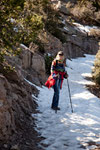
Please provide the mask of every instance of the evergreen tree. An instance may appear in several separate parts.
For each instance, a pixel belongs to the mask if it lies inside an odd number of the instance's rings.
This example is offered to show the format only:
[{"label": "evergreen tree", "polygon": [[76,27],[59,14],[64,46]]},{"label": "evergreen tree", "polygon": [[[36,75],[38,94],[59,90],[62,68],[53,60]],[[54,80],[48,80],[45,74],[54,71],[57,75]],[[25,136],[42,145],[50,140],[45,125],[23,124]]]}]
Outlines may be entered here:
[{"label": "evergreen tree", "polygon": [[[0,3],[0,62],[3,62],[4,60],[4,55],[9,55],[13,54],[15,55],[20,52],[19,48],[19,44],[22,43],[27,45],[27,47],[30,43],[31,42],[35,40],[40,30],[43,29],[43,25],[42,16],[39,12],[37,12],[38,9],[36,3],[37,2],[39,3],[42,5],[47,1],[40,0],[32,0],[34,1],[27,0],[23,0],[19,1],[15,0],[1,0]],[[41,2],[43,1],[43,3],[41,4],[40,2]]]}]

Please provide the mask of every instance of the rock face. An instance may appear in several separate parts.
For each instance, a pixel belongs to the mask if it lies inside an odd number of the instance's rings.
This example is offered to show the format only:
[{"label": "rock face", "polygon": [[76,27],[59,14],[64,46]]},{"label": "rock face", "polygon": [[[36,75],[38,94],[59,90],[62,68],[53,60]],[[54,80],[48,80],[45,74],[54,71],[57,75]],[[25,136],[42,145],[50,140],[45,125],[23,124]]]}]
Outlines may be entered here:
[{"label": "rock face", "polygon": [[24,49],[26,50],[23,50],[21,56],[22,54],[22,67],[23,69],[27,69],[31,67],[31,55],[32,55],[30,51],[28,49]]},{"label": "rock face", "polygon": [[23,45],[21,45],[22,51],[20,55],[12,59],[10,59],[8,58],[9,63],[15,66],[16,66],[17,71],[21,74],[23,75],[23,77],[29,80],[35,84],[40,86],[42,86],[40,85],[44,83],[46,79],[45,68],[45,63],[44,56],[39,53],[38,48],[38,46],[33,44],[34,43],[31,43],[29,48],[28,48]]},{"label": "rock face", "polygon": [[[3,141],[1,142],[0,143],[0,150],[5,150],[5,148],[3,147],[6,147],[6,150],[11,148],[12,147],[11,144],[18,144],[20,149],[21,150],[23,150],[25,146],[25,138],[32,142],[31,139],[29,139],[32,133],[32,136],[37,136],[36,133],[37,132],[33,130],[33,121],[31,117],[31,113],[34,113],[37,105],[36,104],[35,100],[33,100],[32,95],[34,93],[36,93],[36,91],[35,87],[32,88],[17,72],[13,72],[5,73],[4,71],[4,74],[0,74],[0,141]],[[20,141],[24,141],[24,147],[22,147],[22,143],[20,143]],[[35,141],[33,142],[33,146],[36,146]],[[4,70],[3,69],[0,65],[0,70]],[[26,135],[28,132],[29,136],[28,135],[26,137]],[[26,130],[27,127],[27,133],[25,130]],[[31,145],[32,143],[28,143]],[[31,128],[32,130],[29,129]],[[33,88],[33,92],[32,90]],[[31,126],[32,123],[32,127]],[[34,140],[34,137],[33,138]],[[10,146],[9,144],[10,143]]]},{"label": "rock face", "polygon": [[[60,29],[65,36],[66,37],[66,41],[63,45],[62,42],[60,40],[51,35],[48,32],[41,36],[41,40],[45,43],[45,41],[47,42],[45,46],[45,50],[46,52],[51,54],[55,56],[56,54],[59,50],[63,50],[65,55],[65,57],[69,58],[73,58],[77,57],[84,56],[85,53],[90,54],[96,54],[99,48],[97,37],[99,36],[99,31],[97,28],[95,31],[91,30],[89,33],[85,31],[83,32],[77,28],[73,25],[73,21],[71,19],[70,13],[66,6],[66,5],[68,2],[72,2],[73,4],[77,2],[76,0],[62,0],[61,3],[61,7],[59,9],[59,13],[60,11],[62,23],[64,27],[60,28]],[[58,0],[52,1],[53,3],[57,4],[58,2]],[[93,32],[95,33],[93,35],[97,35],[94,37],[92,36],[92,31]]]},{"label": "rock face", "polygon": [[[44,83],[46,78],[45,75],[46,77],[45,72],[46,72],[45,69],[45,63],[44,58],[40,55],[36,53],[35,53],[32,58],[32,69],[36,71],[38,74],[40,79],[41,79]],[[41,77],[42,75],[42,79]]]},{"label": "rock face", "polygon": [[13,130],[15,126],[13,125],[12,124],[12,120],[13,118],[11,114],[12,114],[10,108],[10,106],[12,102],[9,100],[11,99],[7,100],[7,89],[11,90],[10,89],[10,86],[6,79],[3,75],[0,75],[0,140],[8,139],[11,134],[11,130]]},{"label": "rock face", "polygon": [[99,41],[94,38],[88,37],[84,34],[78,32],[78,34],[72,34],[75,33],[76,33],[73,28],[73,32],[72,32],[72,28],[70,33],[70,29],[66,35],[65,33],[66,39],[66,43],[63,44],[60,40],[53,36],[49,33],[47,32],[44,36],[43,34],[40,36],[44,38],[39,38],[43,41],[42,42],[46,41],[47,42],[44,47],[45,48],[45,52],[48,53],[49,53],[54,56],[56,55],[58,51],[63,50],[66,58],[72,58],[81,57],[85,55],[83,54],[96,54],[99,48],[98,42]]},{"label": "rock face", "polygon": [[40,38],[40,39],[44,44],[45,42],[44,48],[46,53],[49,53],[55,56],[56,55],[58,51],[62,50],[63,46],[61,41],[60,40],[49,33],[47,32],[43,33],[42,33],[39,38]]},{"label": "rock face", "polygon": [[63,44],[63,50],[65,54],[66,57],[68,58],[72,58],[84,56],[84,54],[94,54],[94,56],[97,52],[99,48],[98,43],[98,41],[91,38],[87,39],[89,38],[83,37],[78,37],[74,36],[76,37],[71,36],[67,36],[68,42]]},{"label": "rock face", "polygon": [[[69,15],[70,13],[66,7],[67,6],[62,5],[60,9],[60,12],[66,15]],[[65,4],[66,4],[66,3],[65,2]]]}]

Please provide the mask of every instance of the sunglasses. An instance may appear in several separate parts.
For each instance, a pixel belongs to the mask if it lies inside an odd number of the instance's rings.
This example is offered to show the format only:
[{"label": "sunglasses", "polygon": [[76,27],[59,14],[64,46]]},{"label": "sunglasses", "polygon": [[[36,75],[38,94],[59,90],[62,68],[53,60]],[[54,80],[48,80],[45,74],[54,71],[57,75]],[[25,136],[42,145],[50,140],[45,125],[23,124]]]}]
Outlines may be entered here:
[{"label": "sunglasses", "polygon": [[65,56],[63,54],[59,54],[59,56]]}]

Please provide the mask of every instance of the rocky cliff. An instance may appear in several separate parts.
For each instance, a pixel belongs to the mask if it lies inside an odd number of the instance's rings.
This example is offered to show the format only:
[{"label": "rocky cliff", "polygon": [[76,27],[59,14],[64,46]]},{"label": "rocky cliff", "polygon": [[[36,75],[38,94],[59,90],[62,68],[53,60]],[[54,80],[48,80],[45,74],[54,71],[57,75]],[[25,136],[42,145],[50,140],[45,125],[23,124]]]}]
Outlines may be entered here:
[{"label": "rocky cliff", "polygon": [[[47,36],[45,33],[45,38],[40,38],[43,40],[48,41],[45,50],[49,52],[50,53],[57,53],[58,50],[63,50],[65,54],[65,57],[69,58],[73,58],[82,56],[85,54],[83,53],[92,54],[96,54],[99,49],[99,42],[100,32],[100,28],[95,26],[88,26],[82,25],[78,23],[77,24],[77,19],[74,19],[72,13],[72,9],[73,11],[75,6],[76,7],[77,0],[73,0],[69,1],[70,0],[64,0],[60,1],[58,0],[54,1],[52,0],[52,2],[54,9],[59,11],[60,15],[60,19],[61,21],[62,27],[59,27],[59,28],[62,32],[65,38],[65,42],[63,44],[59,39],[54,37],[47,33]],[[55,7],[55,5],[57,5],[60,7]],[[81,23],[81,20],[78,20],[80,23]],[[77,12],[78,14],[80,13],[78,12]],[[88,24],[90,23],[88,22],[87,22]],[[88,12],[87,13],[89,16]],[[84,13],[83,15],[85,15]],[[56,34],[58,34],[57,32]]]},{"label": "rocky cliff", "polygon": [[33,118],[31,116],[32,113],[36,113],[36,109],[37,105],[35,101],[36,101],[32,96],[33,92],[36,96],[38,92],[37,89],[33,86],[31,87],[18,72],[15,71],[7,73],[1,65],[0,67],[0,77],[0,150],[16,149],[17,150],[25,150],[29,149],[30,150],[34,148],[35,149],[37,149],[37,144],[40,139],[35,137],[38,137],[38,135],[34,129],[33,128],[35,125]]}]

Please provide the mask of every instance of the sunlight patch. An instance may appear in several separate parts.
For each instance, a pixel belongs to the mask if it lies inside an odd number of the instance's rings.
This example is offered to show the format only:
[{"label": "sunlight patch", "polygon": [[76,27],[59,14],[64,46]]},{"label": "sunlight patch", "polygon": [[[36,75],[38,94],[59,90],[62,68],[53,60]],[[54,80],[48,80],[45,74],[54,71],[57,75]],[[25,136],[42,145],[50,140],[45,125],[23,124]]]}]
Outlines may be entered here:
[{"label": "sunlight patch", "polygon": [[95,98],[95,96],[87,91],[83,91],[85,92],[75,94],[73,95],[73,99],[77,99],[82,98],[83,99],[84,97],[84,100],[88,100],[94,98]]}]

